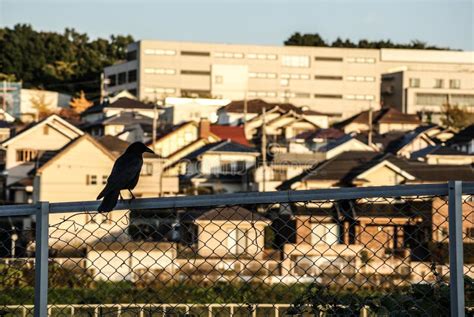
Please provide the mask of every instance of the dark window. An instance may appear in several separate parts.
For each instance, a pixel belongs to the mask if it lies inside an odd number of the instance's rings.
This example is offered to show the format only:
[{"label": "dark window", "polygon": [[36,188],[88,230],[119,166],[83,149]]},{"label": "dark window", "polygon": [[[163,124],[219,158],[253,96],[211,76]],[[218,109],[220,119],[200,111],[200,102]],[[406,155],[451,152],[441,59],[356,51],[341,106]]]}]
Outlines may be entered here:
[{"label": "dark window", "polygon": [[119,85],[127,83],[126,82],[126,74],[127,76],[126,72],[122,72],[118,74],[118,83]]},{"label": "dark window", "polygon": [[184,75],[202,75],[209,76],[210,74],[210,72],[209,71],[205,71],[189,70],[181,70],[181,74]]},{"label": "dark window", "polygon": [[115,75],[109,75],[108,78],[109,81],[108,86],[111,87],[116,85],[116,77],[118,77],[114,74]]},{"label": "dark window", "polygon": [[137,59],[137,51],[135,50],[133,51],[127,52],[127,53],[126,57],[127,61],[132,61]]},{"label": "dark window", "polygon": [[38,152],[37,150],[29,149],[18,149],[20,150],[16,150],[16,161],[19,162],[30,162],[36,160],[37,156],[38,156]]},{"label": "dark window", "polygon": [[321,61],[338,62],[342,62],[343,60],[343,58],[339,57],[325,57],[319,56],[321,57],[315,57],[315,60],[317,61]]},{"label": "dark window", "polygon": [[181,51],[181,55],[186,56],[200,56],[204,57],[206,56],[210,56],[210,53],[208,52],[192,51]]},{"label": "dark window", "polygon": [[129,83],[136,82],[137,78],[137,70],[131,70],[129,71],[128,72],[128,81]]},{"label": "dark window", "polygon": [[137,89],[130,89],[129,91],[132,95],[137,96]]},{"label": "dark window", "polygon": [[102,184],[105,185],[107,183],[108,177],[107,175],[102,175]]},{"label": "dark window", "polygon": [[338,99],[342,99],[342,95],[334,94],[315,94],[314,97],[317,98],[321,98]]},{"label": "dark window", "polygon": [[320,75],[316,75],[314,78],[317,80],[341,80],[344,78],[341,76],[332,76]]},{"label": "dark window", "polygon": [[86,175],[86,185],[97,185],[97,175]]}]

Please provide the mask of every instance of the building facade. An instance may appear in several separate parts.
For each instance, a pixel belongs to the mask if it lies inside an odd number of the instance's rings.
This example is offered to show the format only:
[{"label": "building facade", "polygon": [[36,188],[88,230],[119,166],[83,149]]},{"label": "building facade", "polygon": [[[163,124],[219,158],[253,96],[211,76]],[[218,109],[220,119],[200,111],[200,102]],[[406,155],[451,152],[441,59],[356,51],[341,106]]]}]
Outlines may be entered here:
[{"label": "building facade", "polygon": [[140,99],[157,100],[172,96],[225,98],[229,99],[260,98],[270,102],[290,102],[300,106],[308,106],[314,110],[338,114],[343,117],[347,117],[371,106],[376,109],[380,103],[380,91],[382,74],[391,72],[402,67],[428,69],[455,70],[461,68],[474,69],[473,52],[385,49],[368,49],[280,46],[237,45],[143,40],[129,45],[127,61],[104,68],[108,83],[106,89],[110,93],[126,89],[135,94]]}]

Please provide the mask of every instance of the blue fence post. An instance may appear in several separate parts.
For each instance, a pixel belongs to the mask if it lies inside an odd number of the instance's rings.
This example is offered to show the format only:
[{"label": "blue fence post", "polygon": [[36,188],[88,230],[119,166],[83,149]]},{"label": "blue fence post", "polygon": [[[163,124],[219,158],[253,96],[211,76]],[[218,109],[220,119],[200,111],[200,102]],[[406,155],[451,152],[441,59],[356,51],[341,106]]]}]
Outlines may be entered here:
[{"label": "blue fence post", "polygon": [[35,228],[36,232],[35,255],[35,285],[34,308],[34,317],[47,317],[48,291],[48,250],[49,222],[49,213],[50,209],[49,202],[40,202],[38,205],[38,209],[36,213],[36,226]]},{"label": "blue fence post", "polygon": [[464,280],[463,277],[463,243],[462,220],[463,216],[462,209],[462,181],[450,181],[448,184],[449,197],[448,206],[449,230],[449,248],[450,270],[450,302],[451,316],[461,317],[465,316]]}]

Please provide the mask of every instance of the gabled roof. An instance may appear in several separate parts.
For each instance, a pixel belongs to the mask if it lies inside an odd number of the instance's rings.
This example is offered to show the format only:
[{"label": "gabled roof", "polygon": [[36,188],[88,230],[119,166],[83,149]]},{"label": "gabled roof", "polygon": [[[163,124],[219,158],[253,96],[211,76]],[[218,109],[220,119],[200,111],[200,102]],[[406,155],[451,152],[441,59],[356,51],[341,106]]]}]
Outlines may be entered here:
[{"label": "gabled roof", "polygon": [[[262,113],[264,108],[268,111],[276,107],[279,108],[285,112],[291,110],[295,111],[295,112],[300,114],[304,111],[292,104],[288,103],[268,103],[260,99],[247,100],[247,113],[251,113],[258,114]],[[233,101],[219,109],[220,111],[225,110],[226,112],[239,113],[244,113],[244,100],[240,100],[238,101]]]},{"label": "gabled roof", "polygon": [[[130,143],[120,139],[118,137],[109,135],[106,135],[98,139],[98,142],[109,151],[115,155],[116,156],[118,156],[125,152],[125,150],[129,147]],[[142,155],[146,158],[155,158],[159,157],[159,155],[150,153],[145,153]]]},{"label": "gabled roof", "polygon": [[438,144],[438,145],[431,146],[425,147],[425,148],[418,151],[412,153],[410,157],[413,159],[421,158],[427,156],[427,155],[454,156],[465,156],[470,154],[468,154],[464,152],[462,152],[450,147],[444,146]]},{"label": "gabled roof", "polygon": [[192,152],[184,157],[182,158],[190,160],[195,159],[205,153],[214,153],[212,152],[220,153],[224,152],[233,153],[246,153],[258,155],[259,152],[254,148],[242,145],[243,144],[236,143],[229,140],[224,140],[217,142],[208,144]]},{"label": "gabled roof", "polygon": [[232,141],[243,145],[248,146],[250,145],[248,141],[245,136],[245,132],[243,126],[238,126],[218,125],[210,125],[210,132],[217,136],[221,139],[223,140],[227,140],[228,139]]},{"label": "gabled roof", "polygon": [[411,132],[404,134],[402,134],[399,138],[392,141],[388,143],[385,149],[386,152],[396,154],[406,146],[416,139],[419,138],[423,138],[427,143],[431,145],[435,145],[435,142],[429,138],[424,132],[420,132],[412,131]]},{"label": "gabled roof", "polygon": [[211,210],[203,214],[196,219],[198,221],[225,221],[258,222],[269,222],[269,220],[260,214],[255,212],[252,212],[245,208],[240,206],[236,206],[234,207],[218,207]]},{"label": "gabled roof", "polygon": [[[164,128],[160,131],[159,132],[156,137],[155,142],[157,142],[177,132],[181,129],[184,128],[189,125],[194,125],[197,129],[199,124],[194,121],[187,121],[176,125],[170,126]],[[151,144],[151,140],[146,144]]]},{"label": "gabled roof", "polygon": [[7,146],[16,139],[21,136],[27,135],[29,133],[35,129],[51,123],[55,120],[57,121],[68,128],[74,132],[79,136],[85,135],[84,134],[84,132],[73,125],[67,121],[55,114],[53,114],[37,122],[27,126],[22,130],[9,138],[3,142],[2,141],[2,146]]},{"label": "gabled roof", "polygon": [[[421,124],[421,122],[418,118],[417,115],[405,114],[401,112],[394,108],[388,107],[377,111],[373,112],[372,120],[372,124],[388,123],[415,124]],[[343,121],[334,124],[334,128],[343,128],[348,125],[352,123],[365,124],[369,124],[369,110],[363,111]]]},{"label": "gabled roof", "polygon": [[355,137],[355,134],[346,134],[339,138],[331,140],[324,146],[318,149],[318,152],[328,152],[336,148],[352,141],[358,143],[366,148],[370,151],[374,151],[374,148],[373,148],[365,143],[364,143]]},{"label": "gabled roof", "polygon": [[464,143],[472,141],[474,138],[474,124],[471,125],[465,128],[452,137],[449,141],[449,144],[453,144]]},{"label": "gabled roof", "polygon": [[294,183],[305,181],[315,181],[319,180],[324,181],[333,181],[336,183],[346,178],[352,170],[370,161],[381,154],[377,152],[363,151],[346,151],[330,159],[317,164],[306,171],[282,183],[278,188],[279,190],[290,189]]},{"label": "gabled roof", "polygon": [[155,105],[151,103],[144,103],[137,100],[125,97],[123,97],[111,103],[104,102],[100,104],[93,105],[80,114],[82,115],[103,112],[104,108],[109,108],[130,109],[154,109]]},{"label": "gabled roof", "polygon": [[84,135],[80,137],[73,140],[60,149],[56,151],[46,151],[40,156],[38,160],[37,167],[28,174],[33,175],[37,173],[42,172],[44,169],[55,161],[59,159],[64,155],[68,153],[72,148],[84,140],[91,142],[93,144],[107,156],[112,160],[115,160],[115,156],[107,149],[88,134],[84,134]]},{"label": "gabled roof", "polygon": [[306,131],[297,135],[294,139],[302,139],[310,141],[314,139],[322,139],[326,140],[331,139],[337,139],[345,135],[346,134],[342,131],[338,129],[332,128],[328,128],[324,129],[320,129],[313,131]]}]

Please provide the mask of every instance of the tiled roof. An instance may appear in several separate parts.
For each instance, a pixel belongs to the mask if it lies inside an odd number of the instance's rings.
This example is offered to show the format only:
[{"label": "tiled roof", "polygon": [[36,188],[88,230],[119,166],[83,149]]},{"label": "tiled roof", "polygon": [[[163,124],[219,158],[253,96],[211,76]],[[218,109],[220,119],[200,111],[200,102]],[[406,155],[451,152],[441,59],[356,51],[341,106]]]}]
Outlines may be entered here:
[{"label": "tiled roof", "polygon": [[215,221],[244,221],[249,222],[266,221],[270,221],[258,213],[252,212],[247,209],[240,206],[236,206],[234,207],[221,207],[215,208],[205,213],[197,218],[196,220]]},{"label": "tiled roof", "polygon": [[183,157],[183,159],[189,159],[187,160],[195,159],[204,153],[209,152],[220,152],[243,153],[259,153],[255,148],[250,147],[231,141],[227,140],[223,140],[218,142],[207,144]]},{"label": "tiled roof", "polygon": [[230,140],[237,143],[248,146],[250,145],[248,141],[245,136],[245,132],[243,126],[236,126],[216,125],[211,125],[210,128],[211,133],[217,135],[220,139],[225,140],[229,139]]},{"label": "tiled roof", "polygon": [[425,148],[418,151],[412,153],[410,157],[414,159],[424,157],[428,155],[447,155],[451,156],[456,155],[460,155],[464,156],[469,154],[459,151],[455,149],[450,147],[444,146],[438,144],[438,145],[433,146],[429,146]]},{"label": "tiled roof", "polygon": [[[120,155],[125,152],[125,151],[128,147],[131,144],[114,136],[109,135],[105,135],[97,140],[98,142],[108,150],[116,155]],[[159,155],[150,153],[144,153],[144,157],[147,158],[153,158],[159,157]]]},{"label": "tiled roof", "polygon": [[469,142],[474,139],[474,124],[471,125],[465,128],[455,135],[449,140],[449,144],[453,144]]},{"label": "tiled roof", "polygon": [[[281,109],[286,112],[292,110],[300,115],[304,111],[292,104],[286,103],[281,104],[279,103],[268,103],[260,99],[256,99],[252,100],[247,100],[247,113],[255,113],[259,114],[263,112],[264,107],[267,111],[272,109],[278,106]],[[243,99],[238,101],[233,101],[220,109],[224,110],[228,112],[240,113],[244,113],[244,103]]]},{"label": "tiled roof", "polygon": [[[406,114],[403,113],[394,108],[383,108],[380,110],[373,112],[372,121],[373,124],[388,123],[394,123],[417,124],[421,124],[421,122],[416,115]],[[334,124],[334,128],[342,128],[351,123],[369,124],[369,111],[364,111],[336,124]]]}]

